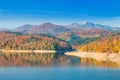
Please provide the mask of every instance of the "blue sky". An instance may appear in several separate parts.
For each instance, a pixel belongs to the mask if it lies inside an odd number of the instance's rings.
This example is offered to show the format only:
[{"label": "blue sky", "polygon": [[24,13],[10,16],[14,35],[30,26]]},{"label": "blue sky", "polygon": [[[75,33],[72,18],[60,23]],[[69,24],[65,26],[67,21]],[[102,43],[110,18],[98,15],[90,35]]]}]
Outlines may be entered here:
[{"label": "blue sky", "polygon": [[51,22],[57,24],[70,24],[74,22],[79,23],[84,21],[88,21],[98,23],[114,26],[120,26],[120,0],[0,0],[0,28],[11,28],[11,29],[19,26],[25,24],[40,24],[46,22]]}]

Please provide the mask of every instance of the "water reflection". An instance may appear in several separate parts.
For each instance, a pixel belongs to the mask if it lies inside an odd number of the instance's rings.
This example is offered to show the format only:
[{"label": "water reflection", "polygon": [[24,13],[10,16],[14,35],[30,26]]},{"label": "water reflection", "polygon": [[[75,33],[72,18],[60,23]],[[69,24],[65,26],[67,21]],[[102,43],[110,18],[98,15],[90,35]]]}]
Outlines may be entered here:
[{"label": "water reflection", "polygon": [[112,67],[120,68],[120,64],[114,63],[116,62],[106,61],[102,61],[96,60],[92,58],[82,58],[80,59],[81,61],[80,65],[83,66],[91,66],[104,67],[109,67],[107,68]]},{"label": "water reflection", "polygon": [[48,66],[52,65],[56,63],[58,63],[66,59],[66,56],[65,55],[52,53],[44,54],[40,53],[42,54],[37,53],[39,54],[33,53],[0,53],[0,66]]},{"label": "water reflection", "polygon": [[98,61],[94,59],[88,58],[83,58],[73,57],[67,56],[62,53],[63,54],[57,53],[40,53],[42,54],[38,53],[0,53],[0,67],[4,67],[15,66],[19,67],[32,66],[45,67],[49,67],[53,66],[56,67],[54,66],[58,67],[62,66],[63,67],[77,66],[81,67],[79,66],[95,66],[110,67],[120,67],[120,65],[117,64],[113,62],[107,61],[108,62],[102,61]]}]

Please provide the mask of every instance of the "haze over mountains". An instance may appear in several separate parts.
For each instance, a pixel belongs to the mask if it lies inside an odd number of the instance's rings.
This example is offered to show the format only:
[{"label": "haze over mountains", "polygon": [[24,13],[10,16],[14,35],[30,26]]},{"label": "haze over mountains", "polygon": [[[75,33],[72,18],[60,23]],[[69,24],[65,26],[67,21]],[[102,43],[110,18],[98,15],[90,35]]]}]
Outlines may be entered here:
[{"label": "haze over mountains", "polygon": [[23,25],[14,29],[13,32],[19,32],[26,33],[32,28],[36,26],[37,25],[33,25],[25,24],[27,25]]},{"label": "haze over mountains", "polygon": [[67,25],[60,25],[49,23],[44,23],[40,25],[24,24],[26,25],[19,26],[14,29],[8,30],[10,29],[4,28],[0,28],[0,31],[7,31],[18,32],[30,34],[53,34],[51,35],[56,34],[63,32],[74,31],[86,29],[99,29],[111,32],[120,30],[120,27],[111,26],[98,24],[95,24],[91,22],[85,22],[83,23],[74,23]]},{"label": "haze over mountains", "polygon": [[63,32],[70,31],[70,29],[65,27],[66,26],[61,25],[57,25],[49,23],[46,23],[39,25],[30,29],[28,32],[28,34],[51,34],[52,35],[57,34]]},{"label": "haze over mountains", "polygon": [[77,29],[81,29],[85,28],[83,29],[88,28],[98,28],[103,29],[109,31],[115,31],[120,29],[119,27],[109,26],[107,25],[95,24],[91,22],[85,22],[78,24],[79,23],[75,23],[68,25],[68,27]]},{"label": "haze over mountains", "polygon": [[84,23],[79,23],[81,24],[75,23],[73,23],[69,25],[58,25],[50,23],[44,23],[40,25],[34,25],[26,24],[28,25],[23,25],[12,30],[12,32],[18,32],[30,34],[45,34],[54,35],[64,32],[68,32],[72,31],[72,32],[81,30],[81,32],[84,28],[84,32],[86,28],[87,31],[91,29],[91,32],[94,28],[95,30],[98,29],[96,30],[100,29],[98,30],[110,31],[108,32],[120,30],[120,28],[118,27],[113,27],[105,25],[90,23],[92,22],[86,22]]},{"label": "haze over mountains", "polygon": [[40,25],[31,25],[29,24],[18,27],[12,31],[17,32],[22,32],[35,33],[39,33],[41,30],[41,33],[44,33],[45,30],[45,32],[48,31],[48,33],[56,32],[58,32],[56,33],[68,31],[75,29],[73,30],[77,29],[81,29],[94,28],[98,28],[103,29],[109,31],[113,31],[120,30],[120,28],[118,27],[106,26],[108,25],[95,24],[91,22],[86,22],[84,23],[79,23],[81,24],[75,23],[73,23],[69,25],[58,25],[50,23],[44,23]]}]

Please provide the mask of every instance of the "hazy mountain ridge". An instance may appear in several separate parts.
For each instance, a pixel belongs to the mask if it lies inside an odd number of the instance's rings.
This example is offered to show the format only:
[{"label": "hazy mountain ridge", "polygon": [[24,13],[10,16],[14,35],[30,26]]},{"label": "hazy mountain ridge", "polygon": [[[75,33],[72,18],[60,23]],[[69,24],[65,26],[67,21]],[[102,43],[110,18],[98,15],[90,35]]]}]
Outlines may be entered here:
[{"label": "hazy mountain ridge", "polygon": [[28,34],[47,34],[52,35],[57,34],[63,32],[69,31],[69,29],[61,25],[57,25],[50,23],[44,23],[42,24],[32,28],[28,31]]},{"label": "hazy mountain ridge", "polygon": [[13,32],[17,32],[28,33],[28,31],[32,28],[36,26],[37,25],[33,25],[28,24],[24,25],[23,25],[14,29],[13,28]]},{"label": "hazy mountain ridge", "polygon": [[79,24],[77,23],[73,23],[69,25],[67,25],[68,28],[77,29],[81,29],[94,28],[98,28],[103,29],[109,31],[115,31],[120,30],[120,28],[118,27],[114,27],[106,25],[96,24],[95,24],[91,22],[85,22],[83,23],[79,23]]},{"label": "hazy mountain ridge", "polygon": [[113,27],[105,25],[90,23],[92,22],[86,22],[84,23],[73,23],[69,25],[58,25],[50,23],[44,23],[40,25],[25,25],[18,27],[17,28],[12,30],[14,32],[19,32],[31,34],[52,34],[50,35],[57,34],[63,32],[71,31],[76,30],[89,29],[93,28],[91,29],[96,29],[97,28],[102,29],[108,31],[115,31],[120,30],[120,28],[118,27]]},{"label": "hazy mountain ridge", "polygon": [[0,31],[11,31],[11,30],[3,28],[0,28]]},{"label": "hazy mountain ridge", "polygon": [[67,32],[64,32],[57,35],[56,36],[56,37],[69,41],[73,36],[76,37],[74,36],[78,37],[83,38],[88,38],[99,37],[104,36],[109,34],[110,32],[107,31],[102,29],[96,28],[92,29],[94,28],[86,28],[88,29],[76,30],[71,31]]}]

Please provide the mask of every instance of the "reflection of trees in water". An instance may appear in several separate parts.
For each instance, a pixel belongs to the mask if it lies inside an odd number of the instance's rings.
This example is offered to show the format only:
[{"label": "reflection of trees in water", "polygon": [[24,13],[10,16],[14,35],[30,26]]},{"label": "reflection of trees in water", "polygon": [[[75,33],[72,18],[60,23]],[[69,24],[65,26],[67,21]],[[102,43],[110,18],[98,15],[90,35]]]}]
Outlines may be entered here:
[{"label": "reflection of trees in water", "polygon": [[81,63],[79,64],[84,65],[91,66],[95,66],[108,67],[120,67],[120,65],[116,63],[109,61],[101,61],[90,58],[81,58]]},{"label": "reflection of trees in water", "polygon": [[113,62],[107,61],[108,62],[104,61],[100,61],[93,59],[89,58],[85,58],[69,57],[69,58],[66,56],[62,54],[58,53],[40,53],[42,54],[38,53],[0,53],[0,66],[5,66],[3,67],[8,66],[43,66],[43,67],[59,65],[60,66],[65,66],[78,65],[80,64],[82,66],[95,66],[110,67],[120,67],[120,65],[117,64]]},{"label": "reflection of trees in water", "polygon": [[49,66],[57,62],[59,62],[65,59],[65,58],[66,57],[61,54],[49,53],[46,54],[42,53],[44,54],[40,53],[42,54],[38,53],[0,53],[0,66]]}]

